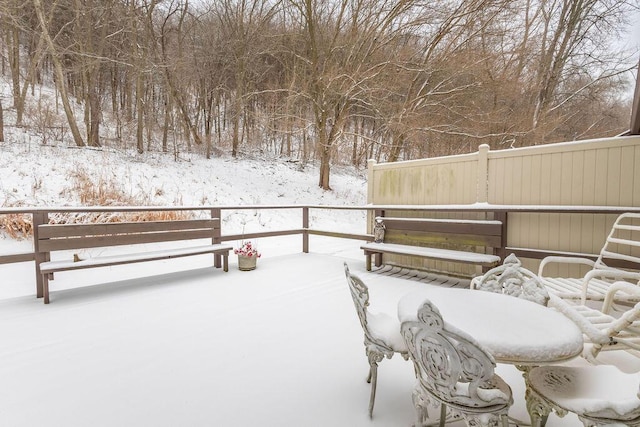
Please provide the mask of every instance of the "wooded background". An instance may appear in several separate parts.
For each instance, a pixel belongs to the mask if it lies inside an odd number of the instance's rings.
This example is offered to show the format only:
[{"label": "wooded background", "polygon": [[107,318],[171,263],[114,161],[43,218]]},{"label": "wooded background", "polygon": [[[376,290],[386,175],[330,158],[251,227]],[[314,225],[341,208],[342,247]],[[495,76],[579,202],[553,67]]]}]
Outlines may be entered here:
[{"label": "wooded background", "polygon": [[[630,86],[638,61],[637,49],[626,49],[617,41],[632,23],[627,21],[640,7],[636,0],[326,0],[198,0],[0,0],[2,72],[12,83],[12,99],[3,105],[15,111],[15,126],[31,126],[55,140],[67,138],[78,146],[110,145],[171,152],[200,151],[208,157],[223,149],[235,156],[246,151],[264,152],[301,161],[320,161],[319,186],[330,189],[330,166],[339,163],[364,167],[367,159],[391,161],[474,152],[482,142],[495,149],[615,135],[628,129],[631,106]],[[55,87],[55,98],[44,97],[40,84]]]}]

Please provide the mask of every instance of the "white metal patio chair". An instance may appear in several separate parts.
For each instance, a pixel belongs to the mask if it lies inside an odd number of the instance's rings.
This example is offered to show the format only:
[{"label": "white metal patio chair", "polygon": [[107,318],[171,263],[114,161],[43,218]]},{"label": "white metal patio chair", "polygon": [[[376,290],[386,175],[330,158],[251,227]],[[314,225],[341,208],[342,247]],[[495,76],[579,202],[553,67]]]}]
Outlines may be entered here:
[{"label": "white metal patio chair", "polygon": [[610,365],[584,366],[583,367],[551,366],[536,367],[530,370],[528,377],[529,387],[527,392],[532,403],[532,427],[539,427],[548,414],[553,410],[560,416],[564,416],[568,412],[574,412],[586,427],[613,425],[640,426],[640,402],[639,393],[640,377],[636,374],[623,373],[615,367]]},{"label": "white metal patio chair", "polygon": [[369,302],[369,295],[368,288],[361,279],[350,273],[347,263],[345,261],[344,268],[350,291],[364,334],[364,340],[365,350],[370,366],[367,382],[371,384],[371,390],[369,406],[369,416],[372,417],[376,393],[378,364],[386,357],[390,359],[395,353],[399,353],[404,359],[408,359],[407,349],[400,332],[400,324],[398,320],[384,313],[375,313],[368,310]]},{"label": "white metal patio chair", "polygon": [[[601,311],[585,305],[572,305],[554,295],[549,302],[549,306],[555,308],[574,321],[582,331],[585,337],[585,347],[582,356],[592,363],[598,363],[596,359],[600,351],[615,350],[631,350],[640,351],[640,302],[627,308],[622,314],[614,316],[612,312],[614,299],[622,299],[616,295],[625,294],[629,298],[640,299],[640,286],[620,281],[611,285],[607,293]],[[621,303],[616,307],[622,307]]]},{"label": "white metal patio chair", "polygon": [[[579,299],[583,305],[588,300],[602,301],[610,285],[614,282],[624,280],[634,283],[640,281],[640,213],[624,213],[617,218],[595,262],[587,258],[575,257],[550,256],[543,259],[539,267],[538,275],[551,292],[565,299]],[[581,278],[548,277],[545,272],[548,266],[558,263],[589,266],[590,270]]]},{"label": "white metal patio chair", "polygon": [[549,300],[549,294],[547,289],[539,278],[531,271],[523,267],[520,261],[514,254],[510,254],[504,261],[502,265],[496,267],[486,272],[484,275],[473,278],[470,284],[470,288],[486,291],[500,293],[524,299],[546,306]]},{"label": "white metal patio chair", "polygon": [[401,330],[416,371],[417,383],[413,395],[413,400],[417,413],[417,425],[422,426],[427,422],[428,414],[427,407],[440,405],[440,427],[444,426],[448,408],[452,416],[461,416],[469,426],[495,426],[500,420],[504,427],[508,427],[508,411],[513,401],[511,389],[501,378],[494,373],[495,361],[474,339],[463,332],[448,326],[442,318],[439,311],[431,302],[427,300],[417,312],[417,321],[406,321],[402,323]]}]

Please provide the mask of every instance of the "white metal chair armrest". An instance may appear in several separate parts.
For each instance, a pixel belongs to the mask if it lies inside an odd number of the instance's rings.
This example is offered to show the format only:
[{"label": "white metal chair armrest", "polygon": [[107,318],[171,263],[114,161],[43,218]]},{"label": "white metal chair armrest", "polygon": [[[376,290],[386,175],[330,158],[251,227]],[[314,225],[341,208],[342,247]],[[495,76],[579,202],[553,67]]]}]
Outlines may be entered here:
[{"label": "white metal chair armrest", "polygon": [[[604,345],[610,342],[610,337],[601,330],[597,328],[583,315],[577,310],[575,306],[568,303],[564,300],[555,295],[551,294],[548,304],[548,307],[554,308],[571,320],[577,325],[584,335],[586,335],[590,342]],[[613,317],[607,316],[606,320],[613,321]]]},{"label": "white metal chair armrest", "polygon": [[582,265],[584,265],[594,269],[596,263],[591,259],[579,257],[555,256],[549,256],[544,258],[541,262],[539,266],[538,272],[538,276],[543,277],[543,273],[545,268],[548,264],[559,263]]},{"label": "white metal chair armrest", "polygon": [[638,285],[623,281],[618,281],[613,284],[607,292],[603,305],[602,312],[606,314],[610,313],[611,308],[617,293],[624,293],[633,297],[637,297],[640,301],[640,281]]},{"label": "white metal chair armrest", "polygon": [[599,279],[622,280],[627,279],[633,281],[640,281],[640,273],[614,269],[609,270],[605,269],[595,269],[590,271],[584,276],[582,286],[582,296],[581,300],[584,305],[586,301],[590,281],[594,279]]}]

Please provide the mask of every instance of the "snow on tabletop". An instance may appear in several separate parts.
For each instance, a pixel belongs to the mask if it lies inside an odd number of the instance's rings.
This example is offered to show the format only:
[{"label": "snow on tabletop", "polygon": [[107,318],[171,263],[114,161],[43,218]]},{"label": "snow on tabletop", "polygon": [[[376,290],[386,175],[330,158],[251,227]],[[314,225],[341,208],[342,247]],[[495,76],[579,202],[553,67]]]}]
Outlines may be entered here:
[{"label": "snow on tabletop", "polygon": [[556,310],[536,304],[532,302],[502,294],[464,289],[431,288],[413,292],[400,299],[398,307],[398,316],[401,321],[413,319],[420,305],[426,300],[432,301],[440,311],[445,321],[470,335],[492,354],[497,361],[531,363],[536,361],[557,362],[579,355],[583,347],[583,340],[581,331],[574,323]]}]

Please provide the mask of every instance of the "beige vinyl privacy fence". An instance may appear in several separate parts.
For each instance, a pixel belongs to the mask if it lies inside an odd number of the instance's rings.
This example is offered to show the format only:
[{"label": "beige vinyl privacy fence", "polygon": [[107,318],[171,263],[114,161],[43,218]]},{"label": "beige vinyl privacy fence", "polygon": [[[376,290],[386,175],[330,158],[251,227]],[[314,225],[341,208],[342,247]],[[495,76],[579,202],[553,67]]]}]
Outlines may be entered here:
[{"label": "beige vinyl privacy fence", "polygon": [[[621,209],[637,210],[640,206],[640,136],[626,136],[493,151],[486,145],[481,145],[476,153],[402,162],[379,164],[370,160],[368,172],[368,203],[375,205],[418,205],[422,207],[436,205],[440,208],[431,214],[438,217],[481,218],[488,213],[442,213],[443,206],[461,207],[465,205],[508,208],[509,212],[506,247],[550,251],[594,254],[598,253],[617,214],[587,213],[535,212],[536,207],[545,210],[560,206],[594,211],[593,207],[613,207]],[[528,268],[537,271],[538,259],[523,260]],[[527,212],[517,212],[521,206],[531,207]],[[566,274],[577,274],[567,270]]]}]

